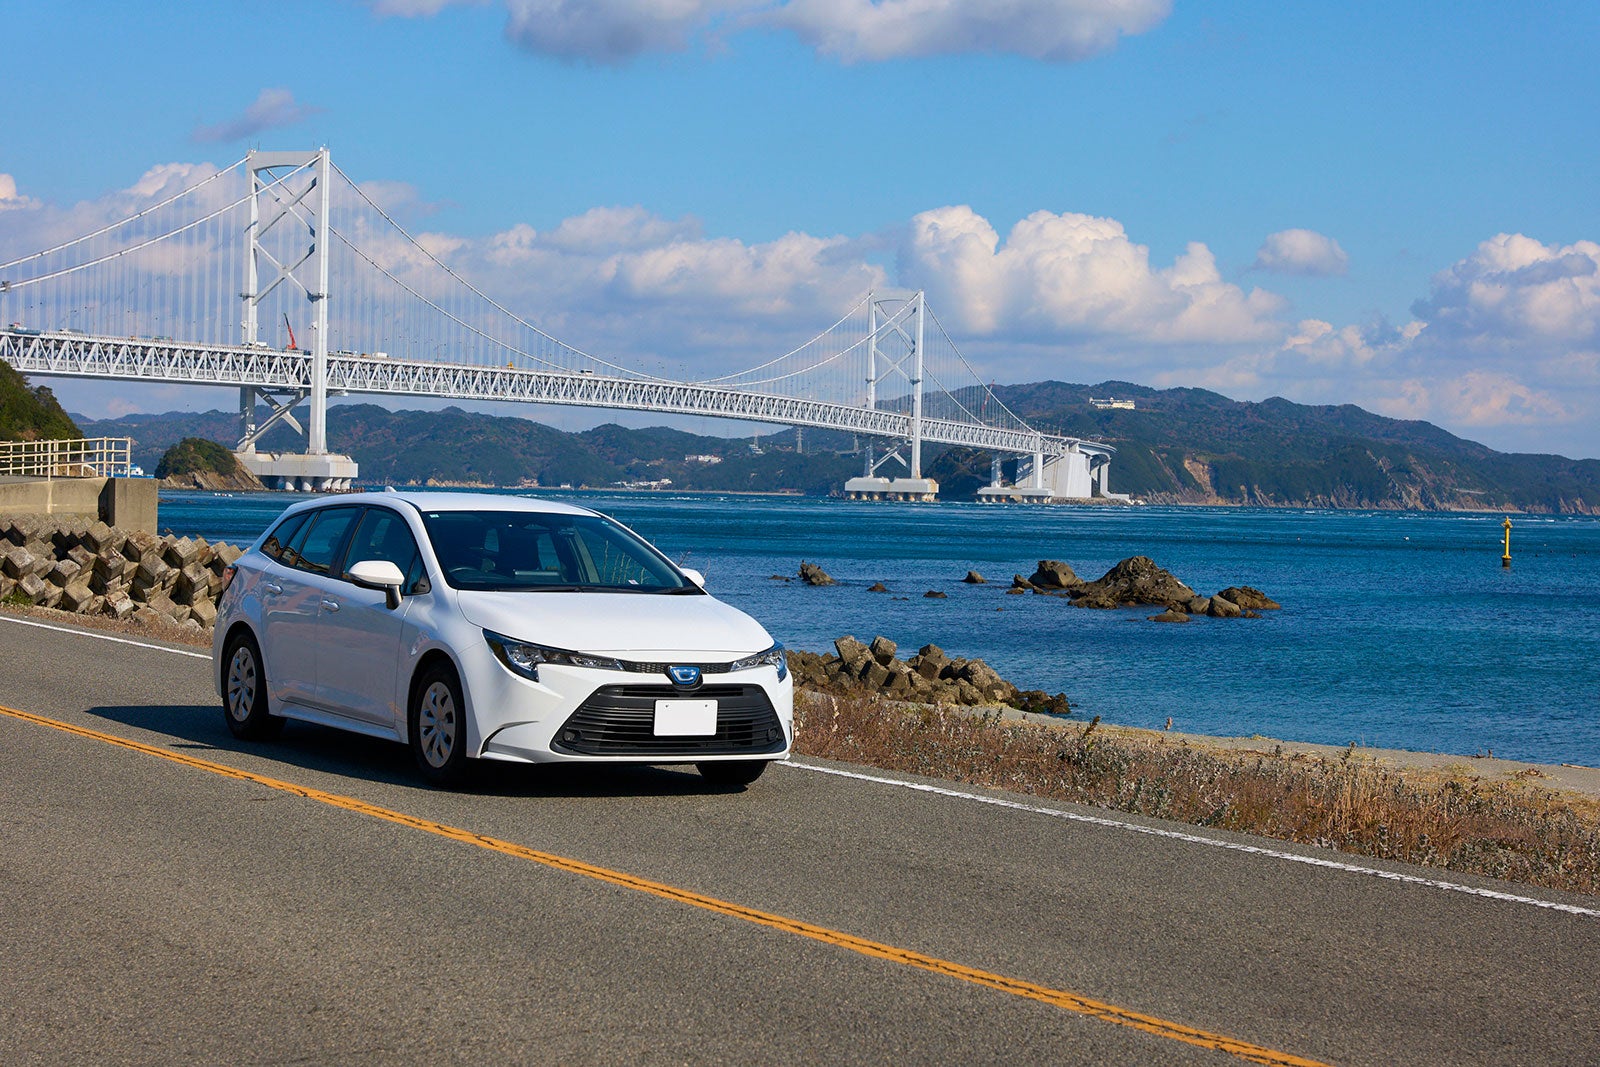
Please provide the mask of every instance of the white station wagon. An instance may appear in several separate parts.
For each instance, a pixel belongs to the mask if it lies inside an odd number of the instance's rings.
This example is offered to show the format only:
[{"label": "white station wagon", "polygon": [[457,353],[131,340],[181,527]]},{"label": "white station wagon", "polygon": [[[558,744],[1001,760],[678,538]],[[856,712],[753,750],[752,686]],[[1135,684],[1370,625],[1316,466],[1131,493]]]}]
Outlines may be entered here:
[{"label": "white station wagon", "polygon": [[240,739],[270,738],[291,718],[408,743],[424,776],[439,785],[460,782],[472,758],[523,762],[588,761],[692,764],[717,785],[746,785],[791,750],[793,692],[783,649],[755,620],[705,593],[699,573],[681,568],[627,527],[592,510],[549,501],[487,494],[397,493],[390,491],[303,502],[292,506],[231,568],[215,627],[214,666],[228,726]]}]

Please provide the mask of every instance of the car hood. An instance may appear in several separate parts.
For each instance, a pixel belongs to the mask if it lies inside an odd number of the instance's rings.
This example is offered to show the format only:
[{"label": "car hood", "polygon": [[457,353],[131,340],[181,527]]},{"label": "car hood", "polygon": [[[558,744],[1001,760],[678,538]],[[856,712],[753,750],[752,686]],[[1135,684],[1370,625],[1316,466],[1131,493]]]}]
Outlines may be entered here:
[{"label": "car hood", "polygon": [[655,658],[689,654],[742,656],[764,651],[775,643],[765,629],[748,615],[707,595],[558,592],[502,592],[461,590],[456,597],[463,616],[473,624],[515,639],[575,651],[612,654],[626,658]]}]

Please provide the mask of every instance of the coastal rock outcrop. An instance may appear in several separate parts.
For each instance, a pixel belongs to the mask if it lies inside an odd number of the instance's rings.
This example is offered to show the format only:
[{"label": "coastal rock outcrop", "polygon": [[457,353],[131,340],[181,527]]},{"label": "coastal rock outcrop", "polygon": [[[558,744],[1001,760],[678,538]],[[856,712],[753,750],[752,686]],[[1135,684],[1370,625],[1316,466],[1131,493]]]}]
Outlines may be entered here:
[{"label": "coastal rock outcrop", "polygon": [[1150,619],[1165,622],[1185,621],[1196,616],[1215,618],[1259,618],[1259,610],[1275,610],[1282,606],[1258,589],[1248,586],[1231,586],[1210,597],[1204,596],[1143,555],[1123,559],[1095,581],[1083,581],[1064,561],[1040,560],[1031,578],[1015,574],[1007,594],[1031,593],[1067,597],[1075,608],[1106,609],[1148,605],[1168,609]]},{"label": "coastal rock outcrop", "polygon": [[[1067,599],[1073,607],[1105,610],[1152,605],[1166,610],[1150,619],[1165,622],[1187,621],[1197,618],[1259,618],[1262,610],[1278,610],[1281,605],[1259,589],[1244,585],[1232,585],[1211,596],[1202,595],[1145,555],[1124,558],[1092,582],[1083,580],[1065,561],[1040,559],[1032,576],[1014,574],[1005,595],[1033,594]],[[833,585],[835,581],[814,563],[801,562],[800,579],[808,585]],[[968,585],[988,584],[987,579],[973,569],[961,581]],[[946,599],[948,594],[941,590],[927,590],[923,599]],[[890,592],[885,584],[879,581],[868,588],[868,592]]]},{"label": "coastal rock outcrop", "polygon": [[1084,584],[1079,592],[1074,594],[1073,605],[1081,607],[1104,608],[1126,605],[1159,605],[1182,611],[1196,595],[1195,591],[1146,556],[1136,556],[1121,561],[1109,570],[1098,580]]},{"label": "coastal rock outcrop", "polygon": [[787,659],[797,684],[816,690],[843,693],[875,693],[912,702],[955,704],[964,706],[1003,705],[1026,711],[1063,715],[1070,713],[1070,704],[1064,693],[1052,695],[1039,690],[1023,691],[999,675],[981,659],[952,658],[936,645],[926,645],[908,659],[898,659],[896,644],[881,635],[866,645],[849,634],[834,641],[835,654],[827,655],[791,650]]},{"label": "coastal rock outcrop", "polygon": [[165,452],[154,473],[163,488],[217,491],[259,491],[266,488],[255,475],[243,466],[232,452],[218,443],[201,438],[185,438]]}]

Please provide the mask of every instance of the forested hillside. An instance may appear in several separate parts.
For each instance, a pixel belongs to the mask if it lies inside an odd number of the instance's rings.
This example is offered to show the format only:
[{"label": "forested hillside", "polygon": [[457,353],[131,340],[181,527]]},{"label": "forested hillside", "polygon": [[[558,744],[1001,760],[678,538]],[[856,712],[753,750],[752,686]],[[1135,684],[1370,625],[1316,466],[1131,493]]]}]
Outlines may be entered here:
[{"label": "forested hillside", "polygon": [[[1279,399],[1243,403],[1200,389],[1156,390],[1118,381],[1087,385],[1045,382],[996,388],[998,394],[1021,418],[1046,431],[1100,440],[1117,448],[1109,476],[1112,490],[1154,502],[1219,503],[1358,508],[1505,509],[1565,513],[1600,511],[1600,461],[1497,452],[1424,422],[1392,420],[1352,406],[1306,406]],[[395,411],[369,404],[343,404],[329,410],[328,437],[334,447],[355,457],[364,483],[589,486],[668,482],[674,489],[832,493],[863,468],[850,435],[806,430],[803,452],[796,452],[793,429],[764,435],[756,453],[751,439],[710,436],[663,427],[632,429],[611,425],[569,434],[516,415],[489,415],[450,408],[440,411]],[[138,416],[84,423],[92,434],[135,437],[134,460],[152,470],[166,448],[189,436],[231,443],[238,435],[237,415],[215,411]],[[925,449],[926,473],[940,481],[945,499],[968,498],[990,478],[990,456],[976,451],[931,445]],[[303,448],[287,427],[277,427],[261,443],[265,451]],[[1135,410],[1097,409],[1090,397],[1134,400]]]},{"label": "forested hillside", "polygon": [[0,361],[0,441],[23,441],[80,438],[84,436],[57,401],[49,387],[45,386],[30,387],[25,378],[6,363]]}]

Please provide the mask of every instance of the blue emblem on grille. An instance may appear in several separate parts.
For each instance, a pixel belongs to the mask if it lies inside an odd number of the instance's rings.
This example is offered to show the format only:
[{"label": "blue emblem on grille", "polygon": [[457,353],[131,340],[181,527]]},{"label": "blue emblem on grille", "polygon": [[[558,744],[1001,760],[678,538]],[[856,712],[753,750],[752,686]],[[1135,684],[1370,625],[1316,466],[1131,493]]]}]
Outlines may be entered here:
[{"label": "blue emblem on grille", "polygon": [[691,665],[669,666],[667,672],[674,684],[681,687],[690,688],[698,686],[701,682],[701,669],[697,666]]}]

